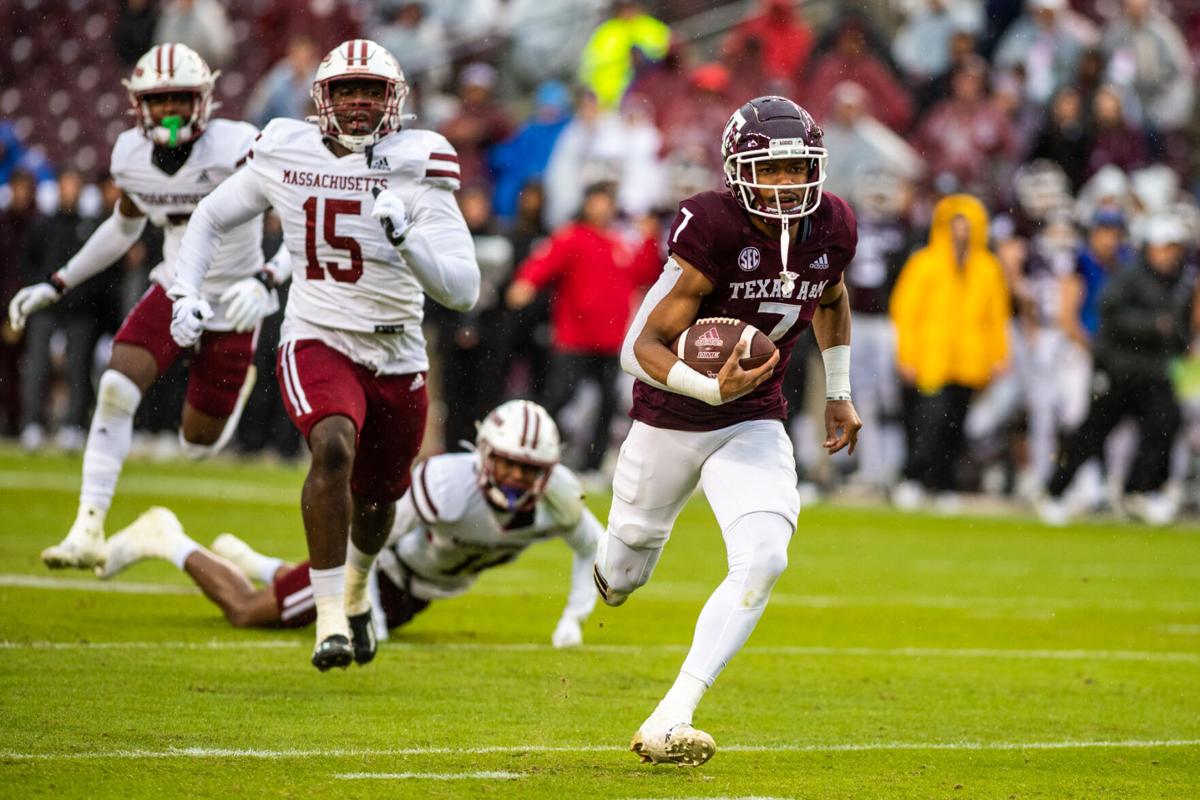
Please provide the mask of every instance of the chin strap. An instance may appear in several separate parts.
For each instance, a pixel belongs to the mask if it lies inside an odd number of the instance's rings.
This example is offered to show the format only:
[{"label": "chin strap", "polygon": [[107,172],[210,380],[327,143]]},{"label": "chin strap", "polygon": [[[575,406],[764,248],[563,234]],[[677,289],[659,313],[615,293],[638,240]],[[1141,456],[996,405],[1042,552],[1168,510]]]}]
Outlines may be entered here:
[{"label": "chin strap", "polygon": [[784,216],[782,221],[780,245],[782,268],[780,275],[781,283],[781,291],[784,296],[790,298],[794,290],[797,274],[788,270],[788,265],[790,245],[790,230],[788,217]]}]

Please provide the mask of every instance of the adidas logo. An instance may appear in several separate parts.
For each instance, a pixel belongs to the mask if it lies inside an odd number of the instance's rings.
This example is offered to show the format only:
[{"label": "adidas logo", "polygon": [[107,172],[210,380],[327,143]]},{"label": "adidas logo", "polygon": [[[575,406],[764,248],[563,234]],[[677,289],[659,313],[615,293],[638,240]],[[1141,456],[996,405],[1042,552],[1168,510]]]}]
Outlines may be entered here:
[{"label": "adidas logo", "polygon": [[817,259],[809,264],[809,269],[817,270],[821,270],[829,268],[829,261],[826,253],[822,253]]},{"label": "adidas logo", "polygon": [[197,183],[212,183],[211,179],[206,169],[202,169],[197,179]]},{"label": "adidas logo", "polygon": [[379,170],[390,171],[390,166],[386,156],[380,156],[372,158],[370,165],[370,169],[375,170]]},{"label": "adidas logo", "polygon": [[418,373],[413,379],[410,385],[410,391],[416,391],[424,387],[426,382],[424,373]]},{"label": "adidas logo", "polygon": [[715,327],[712,327],[695,340],[696,347],[719,347],[723,346],[723,341]]}]

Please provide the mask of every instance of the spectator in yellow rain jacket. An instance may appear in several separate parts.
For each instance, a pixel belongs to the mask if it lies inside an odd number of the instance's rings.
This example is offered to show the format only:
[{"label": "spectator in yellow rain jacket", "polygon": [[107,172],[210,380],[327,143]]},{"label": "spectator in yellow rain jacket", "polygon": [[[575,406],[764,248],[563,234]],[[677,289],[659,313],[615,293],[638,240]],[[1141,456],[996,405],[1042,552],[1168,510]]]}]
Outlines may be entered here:
[{"label": "spectator in yellow rain jacket", "polygon": [[901,271],[890,301],[890,313],[896,327],[898,348],[897,363],[906,393],[907,459],[904,482],[897,487],[892,498],[902,508],[916,508],[927,491],[937,493],[939,505],[949,511],[956,502],[955,465],[965,446],[964,423],[971,398],[1007,365],[1008,353],[1008,326],[1011,316],[1009,294],[998,259],[988,248],[988,214],[978,199],[962,194],[947,196],[935,205],[928,246],[913,253]]},{"label": "spectator in yellow rain jacket", "polygon": [[634,74],[633,49],[637,48],[646,59],[659,62],[666,54],[670,40],[670,32],[668,26],[646,13],[639,2],[619,0],[614,5],[613,15],[596,29],[584,49],[579,71],[580,81],[594,93],[602,110],[610,110],[617,107]]}]

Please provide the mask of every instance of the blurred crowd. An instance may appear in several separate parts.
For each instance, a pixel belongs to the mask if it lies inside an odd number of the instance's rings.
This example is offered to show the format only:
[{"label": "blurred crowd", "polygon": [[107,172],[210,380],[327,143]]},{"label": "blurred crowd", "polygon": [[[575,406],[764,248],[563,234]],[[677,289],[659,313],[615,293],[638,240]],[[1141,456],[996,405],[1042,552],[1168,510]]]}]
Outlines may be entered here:
[{"label": "blurred crowd", "polygon": [[[509,396],[540,398],[569,435],[569,462],[603,485],[610,441],[622,436],[630,382],[616,364],[623,327],[667,252],[664,231],[683,196],[722,186],[719,138],[732,110],[755,95],[784,94],[805,106],[822,125],[829,154],[826,190],[849,199],[859,218],[859,248],[846,277],[855,314],[852,386],[865,426],[857,457],[827,459],[818,448],[822,373],[814,345],[796,352],[787,383],[800,470],[813,493],[847,485],[889,495],[900,507],[955,510],[962,492],[984,491],[1039,502],[1049,522],[1070,511],[1106,507],[1161,522],[1183,509],[1200,460],[1200,367],[1195,366],[1200,119],[1194,97],[1200,6],[1185,0],[745,0],[741,2],[565,0],[303,0],[233,5],[211,0],[125,0],[97,17],[110,51],[98,56],[124,70],[155,41],[185,41],[226,74],[217,83],[224,114],[256,123],[311,113],[308,89],[319,58],[338,41],[367,34],[395,53],[412,86],[409,125],[440,130],[458,150],[464,183],[458,199],[475,239],[483,281],[480,303],[465,316],[428,308],[436,402],[430,447],[456,450],[484,411]],[[41,84],[13,65],[42,60],[33,13],[58,3],[2,0],[0,11],[15,27],[0,66],[0,301],[64,263],[116,201],[114,187],[101,171],[112,127],[80,125],[102,157],[83,164],[27,108]],[[143,289],[160,247],[152,231],[120,264],[33,320],[21,341],[6,328],[0,347],[0,432],[29,447],[80,447],[96,374],[115,326]],[[238,448],[293,456],[301,449],[266,379],[242,422]],[[143,405],[138,425],[147,449],[169,450],[182,387],[166,380]],[[259,353],[259,375],[270,375],[278,318],[268,321]]]}]

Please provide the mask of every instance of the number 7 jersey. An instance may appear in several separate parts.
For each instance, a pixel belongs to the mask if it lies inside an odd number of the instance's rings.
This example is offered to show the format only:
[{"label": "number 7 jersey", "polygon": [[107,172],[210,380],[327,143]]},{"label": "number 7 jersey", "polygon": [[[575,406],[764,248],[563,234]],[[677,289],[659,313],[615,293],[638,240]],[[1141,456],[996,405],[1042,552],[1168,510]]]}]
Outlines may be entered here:
[{"label": "number 7 jersey", "polygon": [[459,187],[458,159],[453,148],[439,133],[421,130],[401,130],[382,139],[372,150],[337,157],[325,145],[316,124],[277,118],[264,129],[248,161],[261,189],[282,219],[285,243],[296,266],[286,311],[288,324],[297,321],[337,331],[402,335],[415,360],[425,361],[421,330],[425,293],[405,261],[386,238],[379,222],[370,216],[374,189],[390,189],[401,198],[409,217],[428,239],[442,247],[471,246],[471,239],[452,192]]},{"label": "number 7 jersey", "polygon": [[[702,299],[696,317],[729,317],[745,321],[768,335],[780,350],[780,360],[771,377],[745,397],[717,406],[636,381],[630,416],[654,427],[696,431],[713,430],[753,419],[786,419],[787,403],[782,392],[783,379],[795,342],[810,324],[824,290],[837,283],[856,252],[857,224],[851,208],[841,198],[825,192],[818,207],[810,216],[794,223],[802,231],[790,248],[788,270],[794,279],[784,280],[778,234],[767,236],[753,226],[740,205],[727,191],[707,191],[684,200],[666,239],[672,256],[678,256],[700,271],[713,285],[713,291]],[[670,291],[682,269],[670,258],[659,280],[646,295],[639,318]]]}]

